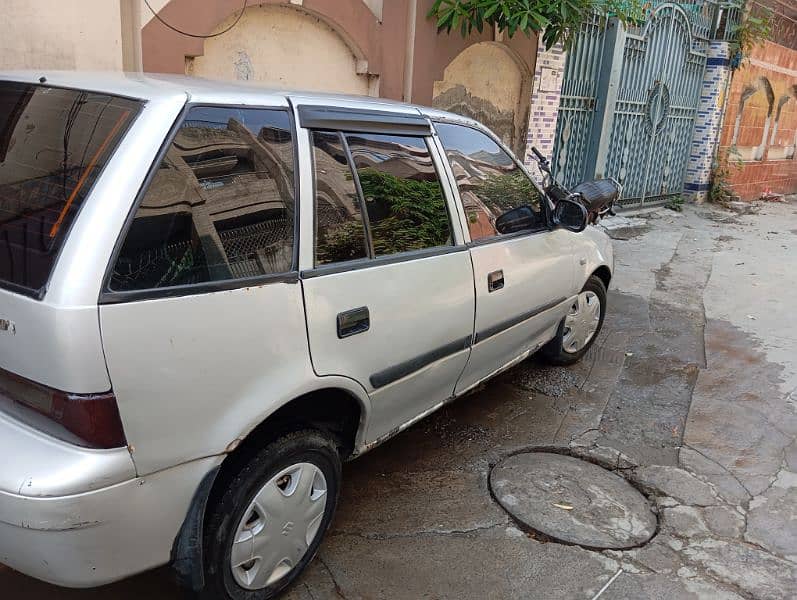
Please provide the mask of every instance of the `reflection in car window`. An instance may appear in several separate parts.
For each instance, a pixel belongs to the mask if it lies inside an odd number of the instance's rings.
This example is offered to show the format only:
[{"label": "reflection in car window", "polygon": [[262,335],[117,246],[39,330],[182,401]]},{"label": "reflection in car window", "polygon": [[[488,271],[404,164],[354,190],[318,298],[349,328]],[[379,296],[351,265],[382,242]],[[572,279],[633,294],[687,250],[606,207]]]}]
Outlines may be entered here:
[{"label": "reflection in car window", "polygon": [[89,192],[139,110],[140,102],[99,93],[4,81],[0,83],[0,281],[30,292],[40,292],[45,287],[70,227]]},{"label": "reflection in car window", "polygon": [[441,185],[426,143],[423,138],[389,135],[363,134],[348,134],[347,139],[356,169],[365,202],[374,252],[376,256],[386,255],[413,250],[451,245],[452,241],[449,219]]},{"label": "reflection in car window", "polygon": [[503,213],[522,206],[530,206],[537,223],[530,230],[545,228],[545,217],[542,211],[538,189],[508,154],[486,134],[467,126],[445,123],[436,123],[435,127],[451,165],[465,211],[472,240],[496,236],[495,220]]},{"label": "reflection in car window", "polygon": [[135,216],[113,271],[110,287],[116,291],[148,289],[249,277],[288,271],[292,267],[294,218],[293,143],[288,113],[280,110],[197,107],[191,109],[164,158]]},{"label": "reflection in car window", "polygon": [[352,173],[343,146],[342,134],[316,131],[312,133],[314,152],[316,211],[316,249],[315,264],[324,264],[368,257],[367,248],[359,201]]}]

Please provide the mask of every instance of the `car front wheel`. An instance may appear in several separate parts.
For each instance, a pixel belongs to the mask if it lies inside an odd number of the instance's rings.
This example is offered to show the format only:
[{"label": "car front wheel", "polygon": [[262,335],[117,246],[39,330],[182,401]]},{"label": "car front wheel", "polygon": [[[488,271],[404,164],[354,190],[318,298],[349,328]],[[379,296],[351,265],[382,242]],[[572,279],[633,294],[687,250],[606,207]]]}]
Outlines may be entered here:
[{"label": "car front wheel", "polygon": [[542,348],[542,353],[550,363],[558,365],[569,365],[575,363],[588,351],[600,332],[604,319],[606,307],[606,287],[602,280],[593,274],[588,280],[569,308],[567,314],[560,323],[556,336]]},{"label": "car front wheel", "polygon": [[330,523],[337,503],[341,473],[340,458],[334,441],[324,434],[313,429],[290,433],[281,437],[240,463],[239,467],[225,479],[224,488],[208,511],[205,536],[205,587],[201,597],[237,600],[266,600],[276,596],[295,579],[313,558]]}]

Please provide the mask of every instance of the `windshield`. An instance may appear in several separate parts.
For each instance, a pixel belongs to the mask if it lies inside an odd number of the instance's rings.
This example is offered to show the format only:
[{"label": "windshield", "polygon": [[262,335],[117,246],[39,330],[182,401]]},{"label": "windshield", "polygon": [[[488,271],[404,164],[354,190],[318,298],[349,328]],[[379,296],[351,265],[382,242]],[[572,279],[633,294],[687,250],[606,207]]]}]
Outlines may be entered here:
[{"label": "windshield", "polygon": [[140,102],[99,93],[14,82],[0,82],[0,285],[36,296],[42,295],[60,249],[79,208],[140,107]]}]

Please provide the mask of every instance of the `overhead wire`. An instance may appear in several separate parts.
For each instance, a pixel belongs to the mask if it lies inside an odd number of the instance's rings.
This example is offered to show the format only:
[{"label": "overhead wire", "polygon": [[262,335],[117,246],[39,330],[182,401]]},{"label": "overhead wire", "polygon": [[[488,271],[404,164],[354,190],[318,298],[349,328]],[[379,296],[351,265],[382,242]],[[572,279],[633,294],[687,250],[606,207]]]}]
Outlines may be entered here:
[{"label": "overhead wire", "polygon": [[144,2],[157,20],[171,30],[179,34],[192,38],[205,39],[217,37],[226,33],[236,26],[242,17],[246,8],[247,0],[244,0],[238,16],[233,23],[222,31],[217,33],[204,35],[190,33],[182,30],[172,25],[159,16],[157,12],[153,9],[148,0],[144,0]]}]

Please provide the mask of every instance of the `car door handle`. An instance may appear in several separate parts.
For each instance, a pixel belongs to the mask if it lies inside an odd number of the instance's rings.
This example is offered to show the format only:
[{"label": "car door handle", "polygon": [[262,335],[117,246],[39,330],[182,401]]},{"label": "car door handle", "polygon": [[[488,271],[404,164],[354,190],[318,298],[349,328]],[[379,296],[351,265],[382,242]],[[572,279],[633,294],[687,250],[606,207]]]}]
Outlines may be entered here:
[{"label": "car door handle", "polygon": [[504,276],[502,270],[498,270],[488,274],[488,292],[491,292],[502,289],[504,286]]},{"label": "car door handle", "polygon": [[337,315],[337,332],[338,338],[342,339],[351,336],[368,331],[370,327],[370,316],[368,306],[361,307],[342,312]]}]

